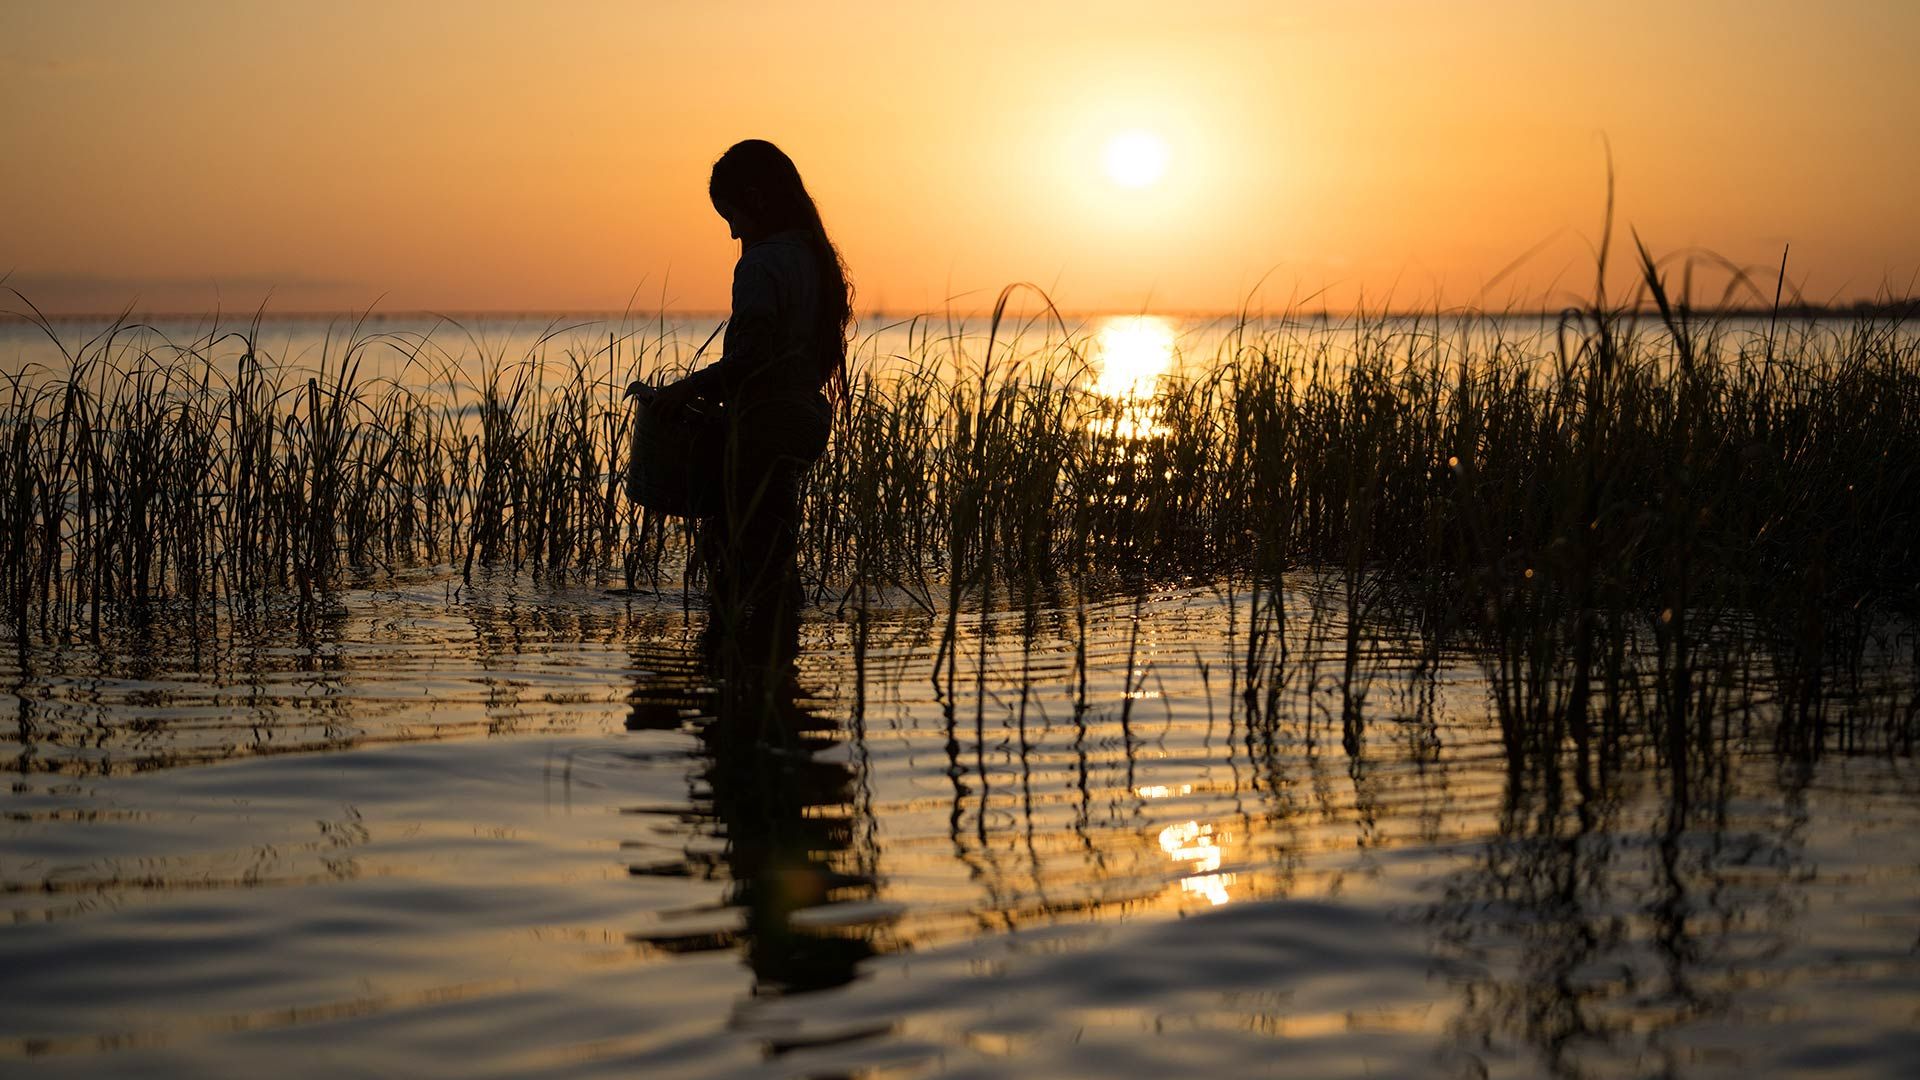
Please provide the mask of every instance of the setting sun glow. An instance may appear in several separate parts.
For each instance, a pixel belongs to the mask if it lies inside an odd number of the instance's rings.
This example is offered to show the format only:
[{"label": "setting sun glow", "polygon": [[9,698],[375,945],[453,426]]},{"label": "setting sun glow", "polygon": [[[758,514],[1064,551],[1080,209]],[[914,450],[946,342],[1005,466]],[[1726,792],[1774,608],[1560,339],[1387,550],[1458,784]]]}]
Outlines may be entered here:
[{"label": "setting sun glow", "polygon": [[[706,197],[709,166],[736,139],[769,138],[794,158],[854,279],[859,310],[974,312],[1010,281],[1044,281],[1067,312],[1221,313],[1304,298],[1335,313],[1371,304],[1561,307],[1591,278],[1613,153],[1620,234],[1631,224],[1656,252],[1696,244],[1772,283],[1789,240],[1786,292],[1844,302],[1902,288],[1920,266],[1920,142],[1909,135],[1920,5],[1903,0],[1825,4],[1625,1],[1620,24],[1658,23],[1659,32],[1611,34],[1599,48],[1579,4],[1382,2],[1365,8],[1230,0],[1180,11],[1143,0],[1084,6],[985,1],[958,18],[940,7],[859,0],[834,5],[578,3],[557,19],[541,5],[182,0],[0,4],[0,145],[35,148],[0,168],[0,274],[46,312],[317,311],[726,311],[737,251]],[[1779,140],[1795,151],[1759,170],[1746,150]],[[1634,260],[1613,260],[1611,289],[1633,287]],[[226,56],[230,64],[180,64],[182,56]],[[229,166],[204,166],[210,145]]]},{"label": "setting sun glow", "polygon": [[1106,142],[1103,154],[1104,170],[1109,179],[1122,187],[1139,189],[1152,186],[1164,176],[1169,162],[1169,149],[1164,139],[1149,131],[1135,130],[1117,134]]}]

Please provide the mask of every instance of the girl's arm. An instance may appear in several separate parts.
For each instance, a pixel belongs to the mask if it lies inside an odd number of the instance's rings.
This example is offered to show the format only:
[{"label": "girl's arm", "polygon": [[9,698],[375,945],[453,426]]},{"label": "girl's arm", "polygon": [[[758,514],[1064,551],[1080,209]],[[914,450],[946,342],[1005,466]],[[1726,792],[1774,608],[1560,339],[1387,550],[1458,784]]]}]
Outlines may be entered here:
[{"label": "girl's arm", "polygon": [[732,289],[732,310],[723,341],[723,354],[717,361],[683,379],[691,394],[718,400],[726,400],[735,396],[749,379],[774,359],[779,297],[776,279],[763,260],[743,256],[735,268]]}]

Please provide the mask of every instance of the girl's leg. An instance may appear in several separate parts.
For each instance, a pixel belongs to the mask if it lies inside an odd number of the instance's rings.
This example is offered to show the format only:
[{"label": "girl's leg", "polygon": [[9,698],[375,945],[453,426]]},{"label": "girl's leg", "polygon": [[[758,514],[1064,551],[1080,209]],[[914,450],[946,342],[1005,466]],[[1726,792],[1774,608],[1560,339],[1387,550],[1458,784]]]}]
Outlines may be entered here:
[{"label": "girl's leg", "polygon": [[755,495],[740,518],[736,535],[737,569],[742,581],[743,621],[741,626],[747,659],[757,664],[780,665],[790,663],[797,651],[797,619],[803,596],[797,571],[798,462],[778,456],[767,462]]},{"label": "girl's leg", "polygon": [[699,519],[695,529],[695,553],[705,580],[705,605],[707,623],[700,637],[701,650],[711,662],[719,660],[721,647],[729,635],[729,622],[728,611],[738,600],[731,596],[733,576],[729,572],[728,541],[726,515],[721,514]]}]

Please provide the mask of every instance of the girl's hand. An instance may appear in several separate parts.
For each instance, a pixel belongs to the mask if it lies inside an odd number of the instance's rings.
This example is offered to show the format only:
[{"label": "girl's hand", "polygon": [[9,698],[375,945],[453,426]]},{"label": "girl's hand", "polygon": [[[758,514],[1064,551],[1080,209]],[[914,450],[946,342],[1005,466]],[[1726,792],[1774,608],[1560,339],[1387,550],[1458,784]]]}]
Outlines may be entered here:
[{"label": "girl's hand", "polygon": [[692,385],[686,380],[682,379],[660,388],[656,391],[647,407],[658,415],[670,414],[679,410],[689,403],[695,395]]}]

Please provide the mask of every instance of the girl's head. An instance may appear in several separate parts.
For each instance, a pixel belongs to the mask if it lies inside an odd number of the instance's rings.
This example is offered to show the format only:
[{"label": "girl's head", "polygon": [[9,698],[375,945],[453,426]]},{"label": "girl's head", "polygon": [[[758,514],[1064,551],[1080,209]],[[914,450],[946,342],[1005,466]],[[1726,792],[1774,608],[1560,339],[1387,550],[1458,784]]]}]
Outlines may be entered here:
[{"label": "girl's head", "polygon": [[820,272],[822,301],[816,328],[816,349],[830,394],[837,398],[845,395],[845,356],[851,323],[852,289],[839,254],[826,233],[818,211],[790,158],[773,144],[763,140],[747,140],[734,144],[713,165],[708,190],[715,209],[728,222],[733,236],[748,243],[782,231],[800,230],[811,248]]}]

